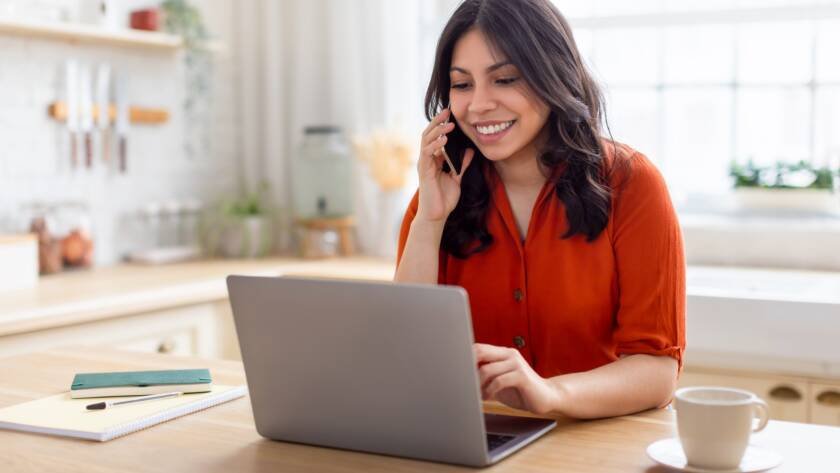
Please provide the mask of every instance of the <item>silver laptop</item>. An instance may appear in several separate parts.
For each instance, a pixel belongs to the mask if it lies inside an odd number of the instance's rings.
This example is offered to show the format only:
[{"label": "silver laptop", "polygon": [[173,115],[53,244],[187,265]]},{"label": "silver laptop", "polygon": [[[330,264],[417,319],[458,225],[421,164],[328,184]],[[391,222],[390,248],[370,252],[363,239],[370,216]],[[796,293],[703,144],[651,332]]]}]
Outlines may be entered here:
[{"label": "silver laptop", "polygon": [[257,430],[264,438],[473,466],[484,466],[499,461],[552,429],[557,424],[553,420],[483,414],[479,383],[472,347],[473,337],[466,291],[453,287],[267,277],[228,276],[227,283]]}]

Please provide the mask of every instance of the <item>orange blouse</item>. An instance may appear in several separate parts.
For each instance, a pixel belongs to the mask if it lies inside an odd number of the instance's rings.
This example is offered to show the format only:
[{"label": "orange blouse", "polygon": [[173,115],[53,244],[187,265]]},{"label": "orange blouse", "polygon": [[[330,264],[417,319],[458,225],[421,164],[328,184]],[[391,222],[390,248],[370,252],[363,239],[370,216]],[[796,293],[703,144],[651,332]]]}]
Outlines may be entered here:
[{"label": "orange blouse", "polygon": [[[581,234],[565,240],[560,238],[567,226],[563,202],[557,198],[549,179],[535,202],[524,244],[520,237],[503,183],[492,165],[484,161],[484,173],[492,194],[486,221],[494,242],[482,252],[461,260],[441,250],[438,283],[463,287],[469,295],[475,342],[517,348],[538,374],[544,377],[589,370],[610,363],[625,354],[665,355],[675,358],[681,367],[684,348],[685,270],[681,232],[663,177],[644,155],[622,145],[618,146],[618,158],[613,157],[611,145],[606,145],[606,163],[620,158],[628,164],[622,178],[613,177],[613,201],[608,224],[598,238],[589,243]],[[402,256],[411,223],[418,210],[418,197],[416,193],[404,217],[399,238],[398,262]]]}]

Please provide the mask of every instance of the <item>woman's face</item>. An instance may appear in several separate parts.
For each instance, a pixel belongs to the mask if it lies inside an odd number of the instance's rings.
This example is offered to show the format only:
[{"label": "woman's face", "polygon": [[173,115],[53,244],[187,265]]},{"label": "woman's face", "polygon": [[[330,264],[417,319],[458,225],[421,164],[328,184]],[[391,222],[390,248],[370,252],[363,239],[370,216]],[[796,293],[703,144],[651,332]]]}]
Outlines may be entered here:
[{"label": "woman's face", "polygon": [[451,88],[449,95],[451,112],[461,129],[475,144],[485,157],[493,161],[499,161],[509,158],[530,145],[540,133],[548,118],[550,110],[530,89],[515,66],[507,62],[506,58],[495,55],[482,32],[474,27],[455,43],[450,71]]}]

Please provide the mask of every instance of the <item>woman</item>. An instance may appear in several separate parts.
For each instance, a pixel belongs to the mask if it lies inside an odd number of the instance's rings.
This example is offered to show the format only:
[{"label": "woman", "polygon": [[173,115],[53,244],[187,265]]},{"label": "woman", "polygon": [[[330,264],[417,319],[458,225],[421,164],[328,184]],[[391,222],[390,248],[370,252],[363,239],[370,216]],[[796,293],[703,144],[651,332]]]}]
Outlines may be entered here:
[{"label": "woman", "polygon": [[[675,388],[684,349],[685,280],[681,233],[663,178],[646,157],[626,146],[604,139],[601,134],[602,98],[581,59],[567,22],[548,0],[467,0],[461,4],[445,27],[438,44],[434,69],[425,102],[430,123],[422,137],[418,169],[420,186],[406,213],[400,236],[396,281],[464,286],[469,295],[476,343],[474,347],[483,397],[539,414],[553,413],[580,418],[617,416],[668,404]],[[458,169],[449,169],[450,156]]]}]

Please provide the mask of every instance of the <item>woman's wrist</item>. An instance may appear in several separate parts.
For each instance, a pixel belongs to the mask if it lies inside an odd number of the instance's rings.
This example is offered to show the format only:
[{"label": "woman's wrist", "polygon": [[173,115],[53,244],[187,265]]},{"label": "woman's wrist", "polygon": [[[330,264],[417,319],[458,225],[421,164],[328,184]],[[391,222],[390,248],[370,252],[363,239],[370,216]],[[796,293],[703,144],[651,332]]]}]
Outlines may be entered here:
[{"label": "woman's wrist", "polygon": [[559,377],[554,378],[549,378],[546,380],[550,387],[553,394],[551,404],[550,402],[551,407],[550,412],[556,414],[568,416],[568,410],[570,394],[568,387]]},{"label": "woman's wrist", "polygon": [[429,284],[435,284],[438,280],[440,243],[442,235],[442,226],[415,216],[410,225],[403,255],[398,265],[394,280],[398,282]]},{"label": "woman's wrist", "polygon": [[418,235],[424,240],[435,240],[439,243],[445,224],[445,220],[429,220],[424,218],[418,214],[411,223],[410,231]]}]

